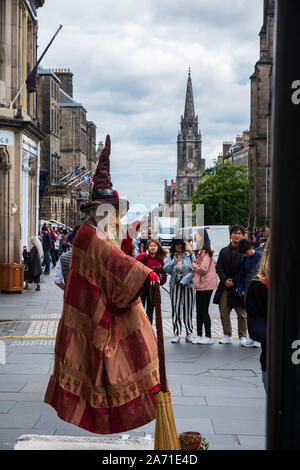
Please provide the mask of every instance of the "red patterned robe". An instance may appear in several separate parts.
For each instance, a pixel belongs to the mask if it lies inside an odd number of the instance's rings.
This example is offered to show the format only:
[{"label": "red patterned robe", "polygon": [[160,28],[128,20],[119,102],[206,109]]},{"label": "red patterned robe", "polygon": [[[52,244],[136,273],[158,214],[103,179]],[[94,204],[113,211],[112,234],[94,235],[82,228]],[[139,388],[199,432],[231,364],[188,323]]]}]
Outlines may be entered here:
[{"label": "red patterned robe", "polygon": [[125,254],[104,237],[96,228],[85,222],[79,230],[75,238],[72,251],[72,260],[64,297],[64,305],[56,340],[54,370],[49,382],[44,401],[55,409],[60,418],[94,433],[105,434],[120,433],[142,426],[156,418],[155,394],[160,388],[156,337],[140,300],[139,294],[150,272],[148,268]]}]

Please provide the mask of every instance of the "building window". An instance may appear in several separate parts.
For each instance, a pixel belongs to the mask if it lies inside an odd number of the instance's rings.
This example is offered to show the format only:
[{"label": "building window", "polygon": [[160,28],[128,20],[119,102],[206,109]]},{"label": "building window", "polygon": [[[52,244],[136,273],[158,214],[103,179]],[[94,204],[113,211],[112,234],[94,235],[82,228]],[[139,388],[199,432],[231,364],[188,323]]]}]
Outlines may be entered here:
[{"label": "building window", "polygon": [[188,149],[188,155],[189,159],[192,159],[193,157],[193,149],[194,148],[190,147]]},{"label": "building window", "polygon": [[192,181],[190,180],[188,183],[187,193],[188,197],[188,198],[192,198],[192,197],[194,193],[194,185]]}]

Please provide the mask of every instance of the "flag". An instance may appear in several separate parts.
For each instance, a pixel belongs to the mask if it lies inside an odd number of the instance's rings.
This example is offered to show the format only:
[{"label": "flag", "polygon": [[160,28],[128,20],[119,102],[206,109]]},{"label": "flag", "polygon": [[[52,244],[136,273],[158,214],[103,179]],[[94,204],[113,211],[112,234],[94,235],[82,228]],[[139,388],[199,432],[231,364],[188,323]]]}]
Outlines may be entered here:
[{"label": "flag", "polygon": [[36,92],[37,90],[37,81],[38,77],[37,76],[37,71],[38,65],[37,63],[28,76],[26,80],[27,89],[29,93]]},{"label": "flag", "polygon": [[84,173],[83,170],[78,176],[77,174],[77,179],[80,181],[83,179],[81,178]]},{"label": "flag", "polygon": [[76,167],[75,170],[73,170],[69,176],[69,177],[73,176],[73,174],[78,172],[79,171],[79,167]]},{"label": "flag", "polygon": [[28,92],[32,93],[37,91],[37,73],[38,67],[43,58],[54,40],[57,35],[63,26],[61,24],[60,26],[48,45],[44,51],[36,64],[29,74],[26,80],[26,84]]}]

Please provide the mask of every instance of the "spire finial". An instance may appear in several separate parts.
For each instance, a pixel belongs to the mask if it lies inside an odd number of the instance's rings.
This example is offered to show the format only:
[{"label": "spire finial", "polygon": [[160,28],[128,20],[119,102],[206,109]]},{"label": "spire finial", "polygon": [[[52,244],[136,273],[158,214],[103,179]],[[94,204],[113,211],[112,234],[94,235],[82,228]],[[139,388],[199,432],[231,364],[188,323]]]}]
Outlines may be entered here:
[{"label": "spire finial", "polygon": [[194,104],[193,93],[191,75],[191,71],[190,67],[189,67],[186,96],[185,106],[184,117],[186,119],[194,119],[195,117]]}]

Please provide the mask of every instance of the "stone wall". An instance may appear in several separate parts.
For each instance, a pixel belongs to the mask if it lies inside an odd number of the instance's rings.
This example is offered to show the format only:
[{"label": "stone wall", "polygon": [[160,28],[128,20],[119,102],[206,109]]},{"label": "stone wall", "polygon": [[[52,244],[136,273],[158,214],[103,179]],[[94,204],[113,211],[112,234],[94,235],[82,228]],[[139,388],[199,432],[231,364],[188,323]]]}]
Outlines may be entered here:
[{"label": "stone wall", "polygon": [[270,224],[271,204],[271,170],[272,161],[270,149],[271,145],[271,102],[274,36],[274,18],[275,2],[271,0],[264,0],[264,22],[260,34],[260,58],[256,64],[254,73],[251,78],[251,123],[250,128],[249,161],[250,207],[249,226],[252,228]]}]

